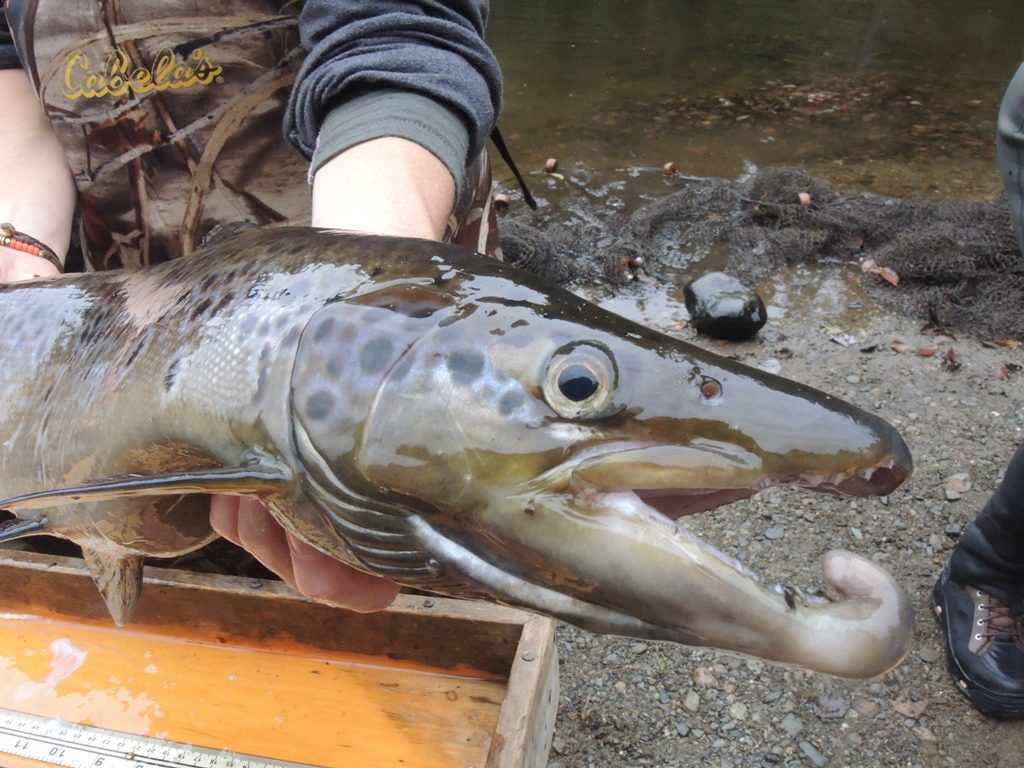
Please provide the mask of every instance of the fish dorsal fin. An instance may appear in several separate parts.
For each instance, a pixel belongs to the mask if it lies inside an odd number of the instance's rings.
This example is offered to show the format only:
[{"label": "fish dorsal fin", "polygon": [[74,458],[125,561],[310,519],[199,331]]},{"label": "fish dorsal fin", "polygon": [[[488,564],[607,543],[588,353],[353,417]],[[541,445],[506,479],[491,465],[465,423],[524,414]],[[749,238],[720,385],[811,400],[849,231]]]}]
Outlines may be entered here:
[{"label": "fish dorsal fin", "polygon": [[240,467],[205,469],[146,475],[131,474],[115,476],[74,486],[34,492],[0,500],[0,509],[16,512],[48,508],[66,504],[100,502],[144,496],[193,494],[259,495],[266,492],[279,491],[292,481],[292,474],[285,466],[261,461]]},{"label": "fish dorsal fin", "polygon": [[113,620],[117,626],[124,626],[130,618],[138,602],[142,589],[143,557],[135,555],[123,556],[105,554],[89,548],[83,548],[83,559],[104,601]]}]

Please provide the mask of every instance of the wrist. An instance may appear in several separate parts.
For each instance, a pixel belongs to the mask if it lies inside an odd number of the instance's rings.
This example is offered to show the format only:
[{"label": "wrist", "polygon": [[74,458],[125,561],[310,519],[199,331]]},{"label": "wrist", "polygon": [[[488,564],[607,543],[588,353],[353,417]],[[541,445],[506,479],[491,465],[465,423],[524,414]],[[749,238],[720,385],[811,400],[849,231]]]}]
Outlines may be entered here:
[{"label": "wrist", "polygon": [[47,261],[59,272],[63,271],[63,260],[56,251],[43,242],[26,233],[16,230],[12,223],[1,223],[0,228],[0,246]]},{"label": "wrist", "polygon": [[5,246],[0,245],[0,283],[7,283],[59,275],[60,270],[52,263],[48,259]]}]

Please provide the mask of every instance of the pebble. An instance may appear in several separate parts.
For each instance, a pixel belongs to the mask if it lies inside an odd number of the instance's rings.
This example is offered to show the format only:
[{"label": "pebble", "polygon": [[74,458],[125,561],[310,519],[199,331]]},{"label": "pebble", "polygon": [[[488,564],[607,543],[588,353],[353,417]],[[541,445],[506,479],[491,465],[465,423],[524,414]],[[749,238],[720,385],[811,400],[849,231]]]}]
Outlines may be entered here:
[{"label": "pebble", "polygon": [[815,714],[822,719],[840,719],[845,716],[850,708],[850,704],[845,692],[838,688],[826,688],[819,693],[812,705]]},{"label": "pebble", "polygon": [[920,647],[918,651],[918,655],[924,662],[933,663],[937,661],[941,658],[941,653],[939,649],[933,646]]},{"label": "pebble", "polygon": [[712,687],[717,685],[718,679],[705,667],[697,667],[694,671],[692,678],[695,684],[706,687]]},{"label": "pebble", "polygon": [[817,768],[823,768],[828,765],[828,759],[813,745],[809,742],[805,741],[800,741],[799,746],[801,750],[810,761]]},{"label": "pebble", "polygon": [[781,725],[784,731],[791,737],[796,736],[803,728],[803,723],[797,716],[792,713],[788,713],[781,722]]},{"label": "pebble", "polygon": [[777,526],[766,528],[763,534],[768,540],[781,540],[784,536],[784,528]]},{"label": "pebble", "polygon": [[853,704],[853,709],[861,716],[868,719],[874,718],[881,711],[881,706],[876,702],[870,699],[864,698],[859,698]]},{"label": "pebble", "polygon": [[698,711],[700,703],[700,698],[696,691],[690,689],[684,697],[683,706],[685,710],[691,713],[695,713]]},{"label": "pebble", "polygon": [[947,478],[944,484],[944,493],[947,501],[955,501],[961,499],[966,491],[970,490],[972,485],[970,477],[967,473],[958,473]]},{"label": "pebble", "polygon": [[677,721],[675,724],[675,729],[678,735],[682,737],[688,736],[690,732],[690,728],[685,722],[681,721]]},{"label": "pebble", "polygon": [[929,742],[936,742],[938,740],[934,732],[929,728],[919,724],[912,729],[913,733],[922,741]]},{"label": "pebble", "polygon": [[742,702],[736,702],[729,707],[729,716],[735,720],[742,721],[746,719],[748,714],[747,706]]},{"label": "pebble", "polygon": [[767,321],[767,312],[763,301],[755,292],[736,278],[721,272],[711,272],[695,279],[684,287],[684,301],[694,328],[700,333],[715,338],[737,340],[752,338]]}]

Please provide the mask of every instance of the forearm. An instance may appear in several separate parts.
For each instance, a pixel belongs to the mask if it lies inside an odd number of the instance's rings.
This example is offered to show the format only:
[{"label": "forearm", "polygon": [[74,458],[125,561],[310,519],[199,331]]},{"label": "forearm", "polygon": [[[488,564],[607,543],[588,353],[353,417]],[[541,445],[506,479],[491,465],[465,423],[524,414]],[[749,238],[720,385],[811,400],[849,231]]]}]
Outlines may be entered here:
[{"label": "forearm", "polygon": [[[76,195],[73,181],[61,147],[25,74],[20,70],[0,70],[0,103],[4,104],[6,117],[0,124],[0,211],[0,222],[10,222],[17,229],[45,243],[63,259],[68,249]],[[1,251],[10,261],[16,253],[1,247]],[[50,273],[42,268],[37,274]]]},{"label": "forearm", "polygon": [[455,189],[451,174],[440,160],[418,144],[398,137],[386,137],[362,143],[332,158],[317,171],[313,182],[312,225],[381,234],[436,239],[443,236],[454,199]]}]

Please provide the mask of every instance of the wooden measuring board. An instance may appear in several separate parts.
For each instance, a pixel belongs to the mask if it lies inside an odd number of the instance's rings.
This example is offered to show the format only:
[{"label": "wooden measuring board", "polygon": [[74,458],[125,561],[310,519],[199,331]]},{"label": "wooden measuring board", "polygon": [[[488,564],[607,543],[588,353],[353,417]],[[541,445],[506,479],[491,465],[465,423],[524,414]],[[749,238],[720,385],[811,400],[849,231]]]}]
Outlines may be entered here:
[{"label": "wooden measuring board", "polygon": [[278,583],[148,569],[140,608],[129,627],[114,628],[78,560],[0,551],[0,766],[64,765],[73,768],[284,768],[303,764],[331,768],[421,768],[544,766],[550,743],[557,693],[552,621],[511,609],[444,599],[402,596],[392,610],[363,616],[305,601]]}]

